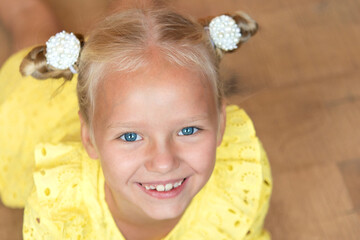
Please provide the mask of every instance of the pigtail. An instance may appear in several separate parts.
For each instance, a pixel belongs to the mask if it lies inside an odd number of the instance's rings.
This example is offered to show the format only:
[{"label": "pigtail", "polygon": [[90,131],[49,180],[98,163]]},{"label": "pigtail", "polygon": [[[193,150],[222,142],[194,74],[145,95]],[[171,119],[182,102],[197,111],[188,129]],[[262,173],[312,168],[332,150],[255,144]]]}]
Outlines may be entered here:
[{"label": "pigtail", "polygon": [[254,35],[255,35],[258,29],[258,25],[257,22],[244,12],[239,11],[234,15],[232,17],[235,21],[241,30],[242,35],[240,39],[240,45],[248,40]]},{"label": "pigtail", "polygon": [[[210,34],[208,34],[209,36],[210,41],[220,59],[223,57],[224,53],[234,52],[236,50],[245,42],[249,40],[253,35],[255,35],[258,29],[258,25],[256,21],[253,19],[247,14],[241,11],[239,11],[234,14],[224,14],[227,16],[231,17],[235,22],[238,27],[239,27],[241,35],[237,44],[237,48],[232,50],[225,50],[217,46],[211,38]],[[210,22],[215,18],[213,17],[208,17],[203,19],[199,19],[198,22],[203,26],[205,30],[209,32],[209,26]]]},{"label": "pigtail", "polygon": [[[20,73],[24,76],[28,76],[30,75],[35,78],[41,80],[51,78],[63,78],[66,80],[70,81],[74,75],[72,71],[68,68],[63,70],[59,69],[47,64],[46,53],[46,45],[41,45],[43,46],[38,46],[32,49],[25,57],[22,62],[20,66]],[[80,42],[81,49],[84,45],[84,39],[83,35],[79,34],[74,34]],[[77,72],[78,69],[78,60],[73,67]]]}]

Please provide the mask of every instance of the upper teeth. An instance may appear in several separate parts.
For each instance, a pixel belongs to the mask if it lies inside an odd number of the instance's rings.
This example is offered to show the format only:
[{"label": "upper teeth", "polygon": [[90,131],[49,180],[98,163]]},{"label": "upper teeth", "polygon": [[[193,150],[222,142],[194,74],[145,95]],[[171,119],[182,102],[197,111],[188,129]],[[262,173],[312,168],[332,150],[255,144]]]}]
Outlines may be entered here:
[{"label": "upper teeth", "polygon": [[174,183],[175,184],[168,183],[164,185],[160,184],[156,185],[148,185],[142,184],[142,186],[143,186],[148,190],[154,190],[156,189],[158,191],[170,191],[171,189],[179,187],[182,183],[183,183],[184,179],[179,181]]}]

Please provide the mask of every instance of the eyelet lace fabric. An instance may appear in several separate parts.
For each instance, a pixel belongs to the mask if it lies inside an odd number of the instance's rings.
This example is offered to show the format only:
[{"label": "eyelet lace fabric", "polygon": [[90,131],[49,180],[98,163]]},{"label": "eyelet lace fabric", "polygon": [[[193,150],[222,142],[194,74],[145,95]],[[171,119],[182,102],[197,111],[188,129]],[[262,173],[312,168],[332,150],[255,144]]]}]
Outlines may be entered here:
[{"label": "eyelet lace fabric", "polygon": [[[9,206],[21,207],[25,205],[23,233],[24,240],[35,239],[124,239],[118,229],[106,204],[104,190],[104,179],[99,161],[90,159],[83,148],[80,139],[80,128],[77,115],[77,104],[75,90],[75,81],[65,84],[64,89],[52,99],[52,94],[62,84],[57,80],[40,81],[30,78],[23,78],[14,71],[27,51],[25,51],[11,58],[4,66],[0,73],[0,147],[0,192],[3,202]],[[245,112],[236,106],[228,106],[226,129],[222,144],[218,147],[215,169],[209,181],[193,200],[180,221],[164,240],[201,239],[270,239],[269,234],[263,230],[263,224],[268,208],[272,185],[270,169],[266,154],[256,135],[252,122]]]}]

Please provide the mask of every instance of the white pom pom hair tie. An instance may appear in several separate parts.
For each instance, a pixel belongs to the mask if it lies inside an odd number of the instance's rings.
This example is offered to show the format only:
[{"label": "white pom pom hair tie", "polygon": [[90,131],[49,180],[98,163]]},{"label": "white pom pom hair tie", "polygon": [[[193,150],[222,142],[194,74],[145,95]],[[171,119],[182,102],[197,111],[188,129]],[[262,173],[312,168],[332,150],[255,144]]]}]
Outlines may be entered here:
[{"label": "white pom pom hair tie", "polygon": [[46,43],[46,55],[47,63],[55,68],[63,70],[68,69],[75,74],[77,73],[73,65],[77,62],[81,49],[80,42],[77,38],[73,33],[69,33],[62,31],[51,37]]},{"label": "white pom pom hair tie", "polygon": [[237,48],[237,44],[239,43],[241,35],[240,29],[233,18],[229,16],[225,15],[221,15],[212,19],[209,25],[209,30],[211,39],[214,45],[219,48],[225,51],[231,51]]}]

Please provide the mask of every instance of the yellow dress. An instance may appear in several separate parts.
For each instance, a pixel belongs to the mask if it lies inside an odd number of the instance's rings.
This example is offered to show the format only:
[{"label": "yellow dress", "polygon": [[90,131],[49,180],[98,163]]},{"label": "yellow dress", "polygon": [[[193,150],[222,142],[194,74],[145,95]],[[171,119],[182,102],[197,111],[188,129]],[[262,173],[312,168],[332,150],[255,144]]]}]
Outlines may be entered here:
[{"label": "yellow dress", "polygon": [[[18,72],[18,65],[29,50],[24,50],[13,56],[5,63],[0,72],[0,195],[4,204],[11,207],[25,207],[23,234],[24,239],[124,239],[116,225],[105,201],[104,186],[104,179],[99,161],[90,159],[81,145],[79,120],[77,114],[78,109],[76,95],[76,78],[62,86],[62,80],[36,80],[30,77],[22,78]],[[180,221],[164,240],[201,239],[234,239],[238,240],[257,239],[270,239],[269,234],[263,230],[263,224],[268,208],[272,185],[269,163],[261,144],[256,135],[252,122],[243,110],[235,106],[227,106],[227,124],[223,141],[217,150],[217,158],[214,172],[206,185],[194,198]]]}]

